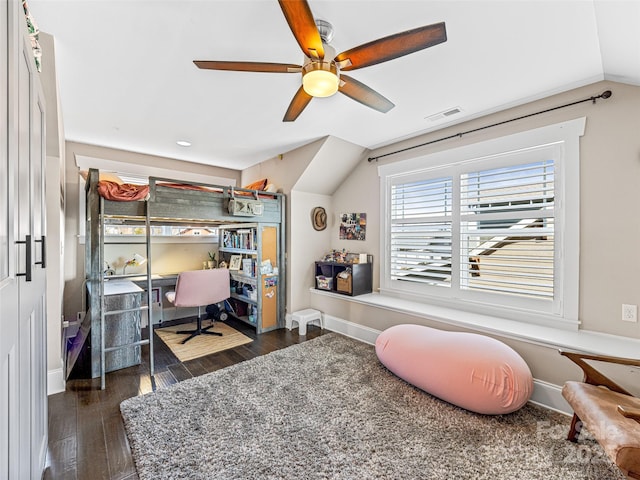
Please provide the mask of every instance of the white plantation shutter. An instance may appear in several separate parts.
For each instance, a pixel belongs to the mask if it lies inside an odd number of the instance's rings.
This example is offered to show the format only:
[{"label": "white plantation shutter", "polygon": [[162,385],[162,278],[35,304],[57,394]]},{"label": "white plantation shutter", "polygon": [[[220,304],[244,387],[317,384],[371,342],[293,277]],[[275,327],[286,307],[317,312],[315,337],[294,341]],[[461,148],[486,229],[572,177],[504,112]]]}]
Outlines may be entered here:
[{"label": "white plantation shutter", "polygon": [[[456,174],[458,182],[452,176],[424,179],[390,185],[390,279],[398,281],[419,283],[442,287],[458,285],[461,291],[480,291],[494,294],[517,295],[539,299],[554,299],[554,224],[554,162],[550,160]],[[460,245],[460,259],[453,262],[453,243]],[[454,215],[454,205],[459,205],[459,215]],[[459,274],[458,283],[451,275]]]},{"label": "white plantation shutter", "polygon": [[391,186],[390,261],[390,275],[393,280],[399,280],[445,286],[449,286],[451,282],[452,239],[451,235],[452,215],[452,177],[445,177],[395,185]]},{"label": "white plantation shutter", "polygon": [[461,252],[460,265],[461,289],[474,290],[544,299],[554,299],[554,224],[554,161],[545,161],[461,174],[460,184]]},{"label": "white plantation shutter", "polygon": [[572,120],[394,162],[379,166],[382,215],[381,238],[380,291],[382,295],[506,319],[575,329],[579,324],[580,170],[580,138],[584,133],[586,118]]}]

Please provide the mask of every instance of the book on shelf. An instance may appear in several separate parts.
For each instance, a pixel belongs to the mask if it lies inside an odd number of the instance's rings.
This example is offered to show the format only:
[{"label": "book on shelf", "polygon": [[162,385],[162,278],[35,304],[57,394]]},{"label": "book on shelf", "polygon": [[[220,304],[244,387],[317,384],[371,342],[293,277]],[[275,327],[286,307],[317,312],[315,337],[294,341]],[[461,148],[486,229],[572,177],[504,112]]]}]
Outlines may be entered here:
[{"label": "book on shelf", "polygon": [[248,276],[254,277],[255,275],[255,260],[250,258],[246,258],[242,260],[242,267],[243,275]]},{"label": "book on shelf", "polygon": [[223,246],[229,248],[243,249],[250,250],[255,250],[256,244],[256,231],[251,229],[240,229],[235,231],[225,231],[223,235]]}]

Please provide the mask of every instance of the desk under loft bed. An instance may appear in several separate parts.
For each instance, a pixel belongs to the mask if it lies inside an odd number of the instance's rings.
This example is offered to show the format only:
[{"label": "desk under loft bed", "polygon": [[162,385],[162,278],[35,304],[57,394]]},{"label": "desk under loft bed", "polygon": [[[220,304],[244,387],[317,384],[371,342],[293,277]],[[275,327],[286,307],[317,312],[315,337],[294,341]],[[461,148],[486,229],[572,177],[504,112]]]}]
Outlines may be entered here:
[{"label": "desk under loft bed", "polygon": [[[152,177],[146,186],[124,185],[124,193],[119,197],[119,186],[100,180],[100,171],[90,168],[86,180],[86,236],[85,241],[86,315],[67,357],[67,377],[74,366],[82,350],[86,371],[90,370],[92,378],[100,377],[104,389],[106,372],[140,363],[140,347],[150,344],[150,371],[153,376],[153,336],[149,333],[142,339],[142,312],[146,311],[147,325],[153,325],[153,308],[149,308],[148,292],[153,292],[153,268],[151,227],[171,225],[202,227],[214,226],[220,229],[220,260],[231,261],[231,256],[240,257],[244,269],[231,271],[233,315],[255,327],[258,334],[285,326],[285,270],[284,266],[285,236],[285,195],[277,193]],[[105,277],[104,266],[105,224],[142,225],[145,230],[147,270],[141,282],[140,273],[133,274],[135,283],[123,275],[116,280]],[[121,302],[114,301],[112,295],[120,289],[125,292]],[[247,241],[241,245],[223,243],[223,230],[226,240]],[[134,331],[124,340],[122,333],[128,330]],[[108,343],[116,339],[114,346]]]}]

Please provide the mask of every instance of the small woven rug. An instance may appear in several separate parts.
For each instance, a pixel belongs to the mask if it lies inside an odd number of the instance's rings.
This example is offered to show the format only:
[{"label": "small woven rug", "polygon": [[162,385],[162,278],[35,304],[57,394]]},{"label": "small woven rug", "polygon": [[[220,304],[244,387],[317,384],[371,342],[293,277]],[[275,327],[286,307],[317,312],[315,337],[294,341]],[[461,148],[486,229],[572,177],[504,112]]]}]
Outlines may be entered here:
[{"label": "small woven rug", "polygon": [[176,334],[175,332],[179,330],[192,330],[196,328],[196,322],[186,324],[181,324],[158,329],[154,330],[158,336],[171,350],[178,359],[183,362],[214,353],[229,349],[252,342],[253,340],[231,327],[221,322],[216,322],[214,327],[210,331],[223,333],[222,336],[209,335],[205,334],[196,336],[185,344],[180,343],[189,335],[185,334]]}]

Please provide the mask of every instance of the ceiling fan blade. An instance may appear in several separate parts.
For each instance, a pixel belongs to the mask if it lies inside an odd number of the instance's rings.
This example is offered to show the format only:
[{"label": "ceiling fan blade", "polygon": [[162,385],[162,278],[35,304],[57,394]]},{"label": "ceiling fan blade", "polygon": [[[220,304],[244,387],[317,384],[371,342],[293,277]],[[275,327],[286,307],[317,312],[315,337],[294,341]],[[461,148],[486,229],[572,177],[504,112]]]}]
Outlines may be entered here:
[{"label": "ceiling fan blade", "polygon": [[313,97],[308,94],[304,91],[303,87],[301,86],[296,93],[287,110],[283,119],[283,122],[290,122],[295,121],[300,114],[309,103]]},{"label": "ceiling fan blade", "polygon": [[365,67],[388,61],[447,41],[445,22],[421,27],[392,35],[355,47],[336,56],[335,61],[339,63],[341,71],[347,71]]},{"label": "ceiling fan blade", "polygon": [[297,73],[301,72],[301,66],[292,64],[269,63],[263,62],[249,62],[227,61],[205,61],[195,60],[194,63],[197,67],[202,69],[223,70],[236,71],[259,72],[284,73]]},{"label": "ceiling fan blade", "polygon": [[311,58],[320,59],[324,59],[324,50],[321,38],[314,20],[313,15],[306,0],[279,0],[279,3],[289,26],[300,47],[305,55]]},{"label": "ceiling fan blade", "polygon": [[385,113],[392,109],[395,105],[385,97],[369,87],[351,77],[340,74],[341,84],[339,87],[340,92],[364,105],[381,112]]}]

